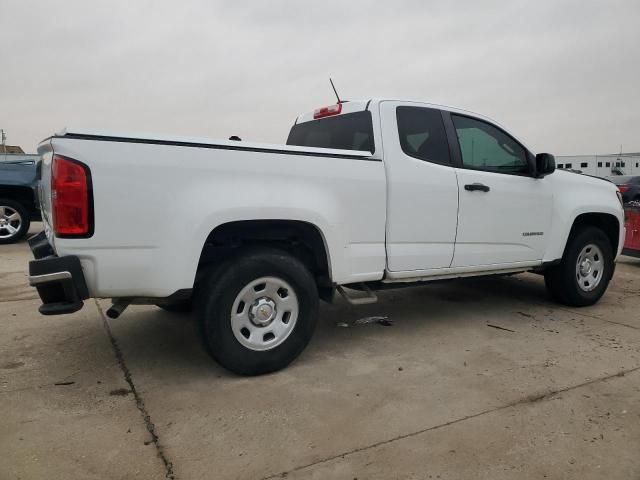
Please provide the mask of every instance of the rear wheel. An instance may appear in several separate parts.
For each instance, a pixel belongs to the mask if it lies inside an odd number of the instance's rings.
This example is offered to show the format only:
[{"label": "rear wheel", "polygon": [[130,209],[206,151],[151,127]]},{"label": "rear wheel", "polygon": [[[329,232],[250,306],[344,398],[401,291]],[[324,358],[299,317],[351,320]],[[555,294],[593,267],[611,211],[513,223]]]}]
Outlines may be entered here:
[{"label": "rear wheel", "polygon": [[223,366],[229,370],[242,375],[258,375],[282,369],[295,359],[307,345],[313,334],[317,320],[318,294],[314,279],[303,263],[289,254],[275,250],[261,250],[243,255],[213,271],[198,289],[196,311],[201,322],[205,342],[212,356]]},{"label": "rear wheel", "polygon": [[553,298],[564,304],[572,306],[587,306],[596,303],[602,296],[606,290],[614,270],[614,260],[612,247],[608,238],[602,230],[594,227],[585,227],[577,232],[569,241],[561,263],[545,272],[545,282],[548,291]]},{"label": "rear wheel", "polygon": [[5,244],[14,243],[25,237],[29,229],[30,223],[29,213],[26,208],[16,201],[8,199],[0,199],[0,244]]}]

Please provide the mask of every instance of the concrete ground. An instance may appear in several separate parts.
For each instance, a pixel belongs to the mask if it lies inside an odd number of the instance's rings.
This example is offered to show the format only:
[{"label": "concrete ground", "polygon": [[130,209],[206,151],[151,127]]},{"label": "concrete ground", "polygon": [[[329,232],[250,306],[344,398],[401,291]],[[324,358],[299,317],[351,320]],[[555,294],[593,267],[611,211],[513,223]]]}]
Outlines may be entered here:
[{"label": "concrete ground", "polygon": [[[380,303],[356,308],[342,302],[322,307],[318,332],[301,358],[283,372],[256,378],[238,378],[221,369],[203,352],[192,318],[151,307],[130,307],[119,320],[105,320],[105,302],[87,301],[82,311],[70,316],[40,317],[36,293],[25,284],[29,251],[25,242],[0,248],[0,479],[123,479],[127,478],[232,479],[310,478],[315,479],[539,479],[625,479],[640,478],[640,259],[621,258],[611,287],[598,305],[583,309],[564,308],[548,301],[541,276],[529,275],[460,281],[381,293]],[[389,316],[393,325],[339,326],[370,315]]]}]

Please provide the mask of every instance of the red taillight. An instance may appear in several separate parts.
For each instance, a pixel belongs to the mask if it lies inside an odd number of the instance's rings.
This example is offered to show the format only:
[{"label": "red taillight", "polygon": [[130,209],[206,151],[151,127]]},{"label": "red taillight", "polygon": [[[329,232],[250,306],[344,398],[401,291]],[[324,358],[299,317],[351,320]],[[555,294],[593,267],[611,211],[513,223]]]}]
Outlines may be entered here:
[{"label": "red taillight", "polygon": [[91,203],[91,190],[89,170],[83,163],[54,154],[52,166],[51,188],[53,223],[55,236],[64,237],[81,237],[90,236],[92,232]]},{"label": "red taillight", "polygon": [[317,119],[329,116],[341,114],[342,104],[340,103],[337,104],[321,108],[314,110],[314,119]]},{"label": "red taillight", "polygon": [[618,186],[619,191],[622,193],[626,192],[629,188],[629,185],[627,184],[623,184]]}]

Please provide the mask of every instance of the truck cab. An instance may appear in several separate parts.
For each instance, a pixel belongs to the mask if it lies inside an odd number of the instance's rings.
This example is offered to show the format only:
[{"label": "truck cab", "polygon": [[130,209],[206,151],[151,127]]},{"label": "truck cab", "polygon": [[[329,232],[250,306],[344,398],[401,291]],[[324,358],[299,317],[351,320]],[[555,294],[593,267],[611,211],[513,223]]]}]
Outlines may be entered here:
[{"label": "truck cab", "polygon": [[370,150],[373,158],[383,159],[387,182],[386,255],[385,282],[442,278],[538,268],[561,259],[574,220],[586,214],[605,229],[615,254],[619,254],[622,228],[620,206],[614,187],[598,179],[555,170],[554,159],[547,154],[534,155],[526,145],[498,123],[484,116],[463,110],[426,103],[392,100],[370,100],[326,109],[328,113],[302,115],[296,120],[288,139],[288,144]]}]

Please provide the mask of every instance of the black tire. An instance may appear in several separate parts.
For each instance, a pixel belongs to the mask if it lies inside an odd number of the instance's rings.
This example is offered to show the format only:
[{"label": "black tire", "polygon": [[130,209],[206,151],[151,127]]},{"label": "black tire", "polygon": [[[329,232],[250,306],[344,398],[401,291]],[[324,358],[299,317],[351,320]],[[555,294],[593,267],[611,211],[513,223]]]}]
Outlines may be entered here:
[{"label": "black tire", "polygon": [[165,304],[155,304],[160,308],[166,311],[174,313],[190,313],[193,309],[193,303],[191,298],[186,300],[178,301],[173,303]]},{"label": "black tire", "polygon": [[[574,233],[569,240],[560,264],[549,269],[545,273],[545,282],[548,293],[557,301],[568,306],[587,306],[595,304],[602,296],[606,290],[614,272],[614,258],[612,246],[606,234],[597,227],[584,227]],[[589,291],[585,291],[580,287],[576,270],[579,255],[587,245],[596,245],[602,253],[603,267],[602,277],[596,287]]]},{"label": "black tire", "polygon": [[[248,376],[264,374],[282,369],[296,359],[304,349],[313,335],[317,321],[319,301],[317,287],[312,275],[301,261],[285,252],[269,249],[262,249],[243,254],[211,271],[198,287],[196,293],[195,311],[201,324],[204,341],[209,352],[220,365],[235,373]],[[291,286],[297,300],[297,316],[291,330],[278,345],[266,350],[254,350],[242,344],[233,332],[231,319],[232,309],[239,295],[252,282],[264,277],[271,277],[285,282]],[[252,308],[247,304],[244,308]]]},{"label": "black tire", "polygon": [[[19,241],[25,237],[30,227],[30,220],[29,211],[20,203],[14,200],[4,198],[0,198],[0,223],[4,224],[0,226],[0,244],[11,244]],[[9,221],[2,213],[7,210],[4,208],[13,210],[19,217],[19,226],[14,234],[8,230],[7,224],[14,227],[18,226],[16,221]]]}]

